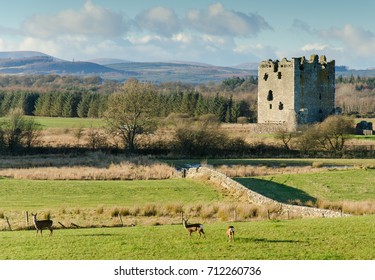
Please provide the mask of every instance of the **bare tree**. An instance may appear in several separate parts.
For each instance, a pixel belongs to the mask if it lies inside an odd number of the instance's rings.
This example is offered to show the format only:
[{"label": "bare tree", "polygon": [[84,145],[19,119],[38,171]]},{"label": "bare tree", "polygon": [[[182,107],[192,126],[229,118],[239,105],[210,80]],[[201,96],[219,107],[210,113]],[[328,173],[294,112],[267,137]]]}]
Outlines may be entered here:
[{"label": "bare tree", "polygon": [[136,150],[137,135],[153,132],[156,128],[156,125],[152,115],[153,98],[156,91],[153,85],[149,83],[142,83],[135,79],[130,79],[123,85],[119,91],[110,96],[108,104],[108,109],[105,115],[106,120],[109,130],[113,135],[118,136],[122,139],[126,150],[131,152]]},{"label": "bare tree", "polygon": [[318,127],[316,138],[321,147],[327,150],[332,151],[335,153],[341,153],[344,147],[346,141],[349,137],[349,134],[353,133],[354,129],[354,120],[350,118],[342,116],[330,116],[325,120],[321,123],[317,125]]},{"label": "bare tree", "polygon": [[295,133],[293,132],[291,132],[286,129],[281,129],[276,132],[276,139],[281,140],[284,146],[287,150],[290,150],[290,144],[291,140],[295,137]]},{"label": "bare tree", "polygon": [[302,133],[298,140],[300,149],[304,152],[316,149],[322,149],[328,151],[334,152],[336,154],[342,153],[345,144],[350,135],[354,130],[354,123],[353,119],[347,117],[341,116],[330,116],[321,123],[316,124],[309,127]]}]

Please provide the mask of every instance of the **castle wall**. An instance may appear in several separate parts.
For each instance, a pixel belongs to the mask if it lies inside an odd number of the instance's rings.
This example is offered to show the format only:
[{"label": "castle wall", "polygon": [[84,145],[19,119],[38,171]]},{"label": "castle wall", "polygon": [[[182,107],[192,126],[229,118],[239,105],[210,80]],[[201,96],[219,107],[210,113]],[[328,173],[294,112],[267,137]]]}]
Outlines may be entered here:
[{"label": "castle wall", "polygon": [[294,128],[297,124],[312,123],[324,120],[329,115],[333,113],[335,107],[334,90],[335,68],[334,61],[327,62],[325,56],[318,57],[317,55],[312,55],[308,61],[304,57],[298,58],[293,58],[289,61],[284,58],[281,62],[269,60],[260,62],[258,73],[258,123],[285,123],[290,127]]},{"label": "castle wall", "polygon": [[303,58],[296,60],[300,66],[295,68],[295,75],[300,79],[296,81],[295,102],[295,111],[297,115],[297,124],[320,122],[324,120],[328,116],[334,112],[334,82],[335,76],[334,65],[334,61],[327,62],[324,55],[319,59],[317,55],[312,55],[308,61]]},{"label": "castle wall", "polygon": [[293,96],[294,90],[294,68],[293,61],[288,61],[284,58],[281,62],[277,61],[264,61],[260,64],[258,72],[258,123],[285,123],[290,119],[290,115],[294,108],[294,100]]}]

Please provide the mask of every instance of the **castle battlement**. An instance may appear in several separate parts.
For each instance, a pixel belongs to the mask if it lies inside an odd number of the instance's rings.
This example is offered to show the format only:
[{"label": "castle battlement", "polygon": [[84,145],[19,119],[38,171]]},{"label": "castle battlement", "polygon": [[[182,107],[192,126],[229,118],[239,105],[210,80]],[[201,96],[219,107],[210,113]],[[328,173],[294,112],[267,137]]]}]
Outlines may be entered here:
[{"label": "castle battlement", "polygon": [[335,61],[328,62],[325,55],[319,56],[313,53],[308,60],[304,57],[294,57],[289,60],[285,58],[281,60],[269,60],[263,61],[259,64],[258,73],[258,123],[283,123],[291,126],[300,124],[317,122],[321,121],[334,112],[335,104],[334,88],[335,72]]}]

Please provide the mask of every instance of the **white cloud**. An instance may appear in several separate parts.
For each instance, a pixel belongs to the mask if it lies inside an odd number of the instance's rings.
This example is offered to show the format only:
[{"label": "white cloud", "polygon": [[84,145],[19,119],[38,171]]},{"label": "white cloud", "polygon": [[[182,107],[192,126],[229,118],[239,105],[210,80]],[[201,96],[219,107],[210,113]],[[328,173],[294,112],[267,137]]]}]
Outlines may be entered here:
[{"label": "white cloud", "polygon": [[127,31],[127,26],[123,16],[118,13],[111,11],[100,6],[95,5],[89,0],[87,0],[82,9],[78,11],[72,10],[66,10],[54,15],[36,15],[25,21],[23,28],[29,36],[40,38],[52,38],[67,34],[74,35],[82,35],[91,37],[112,38],[120,36]]},{"label": "white cloud", "polygon": [[135,17],[135,22],[138,27],[143,30],[150,31],[154,33],[169,37],[177,33],[181,30],[181,24],[180,20],[173,9],[160,6],[151,8],[140,13]]},{"label": "white cloud", "polygon": [[346,24],[344,27],[340,28],[334,27],[327,30],[322,30],[320,33],[321,36],[329,40],[333,39],[341,42],[345,47],[348,51],[353,52],[359,56],[364,57],[370,56],[373,57],[375,48],[375,35],[373,32],[365,30],[360,27],[356,27],[350,24]]},{"label": "white cloud", "polygon": [[272,27],[266,22],[264,18],[257,14],[246,14],[241,12],[230,10],[226,10],[220,2],[209,6],[207,11],[199,10],[191,10],[187,12],[186,20],[190,27],[200,32],[207,34],[221,36],[245,37],[257,35],[261,30],[272,29]]},{"label": "white cloud", "polygon": [[163,40],[162,39],[160,36],[156,35],[145,35],[143,36],[137,37],[133,36],[129,36],[128,38],[129,42],[135,45],[144,44],[148,44],[152,42],[159,41]]},{"label": "white cloud", "polygon": [[[210,5],[205,8],[191,10],[179,17],[173,9],[159,6],[142,11],[136,16],[129,19],[124,17],[120,12],[107,9],[94,3],[90,0],[86,0],[81,8],[74,10],[66,10],[53,14],[36,14],[24,21],[23,25],[17,30],[0,26],[0,34],[4,31],[0,40],[0,49],[25,50],[37,50],[60,58],[69,60],[73,59],[82,60],[97,57],[115,57],[137,61],[185,60],[198,61],[219,65],[232,65],[245,61],[252,61],[259,58],[271,57],[275,55],[261,55],[275,53],[271,48],[249,43],[247,38],[255,36],[264,30],[272,29],[263,17],[257,14],[241,12],[227,9],[220,3]],[[16,40],[7,40],[8,34],[17,38]]]},{"label": "white cloud", "polygon": [[310,43],[305,45],[300,49],[303,51],[322,51],[326,49],[327,49],[328,46],[326,44],[316,43]]},{"label": "white cloud", "polygon": [[[264,45],[259,43],[255,44],[245,44],[241,43],[243,44],[239,44],[233,49],[234,53],[235,53],[243,57],[244,57],[244,61],[248,61],[255,62],[263,60],[269,58],[273,58],[277,57],[276,48],[274,47]],[[245,58],[248,57],[247,59]]]},{"label": "white cloud", "polygon": [[190,35],[183,33],[177,33],[179,34],[174,34],[171,39],[176,42],[189,43],[192,41],[192,37]]}]

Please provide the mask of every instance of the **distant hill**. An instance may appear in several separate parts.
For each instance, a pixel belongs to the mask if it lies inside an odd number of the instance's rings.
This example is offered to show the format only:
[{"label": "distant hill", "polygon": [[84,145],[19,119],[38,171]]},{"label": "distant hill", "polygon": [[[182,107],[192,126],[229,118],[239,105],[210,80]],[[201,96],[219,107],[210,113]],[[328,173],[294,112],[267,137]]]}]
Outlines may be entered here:
[{"label": "distant hill", "polygon": [[86,61],[88,62],[94,63],[105,66],[107,65],[121,63],[127,63],[132,61],[130,61],[121,59],[111,58],[97,58],[88,60]]},{"label": "distant hill", "polygon": [[187,83],[199,84],[200,83],[206,83],[211,81],[218,82],[230,77],[237,76],[243,77],[253,75],[257,75],[257,71],[231,68],[232,67],[224,67],[200,64],[189,64],[186,62],[128,62],[130,63],[111,64],[106,66],[108,67],[124,71],[134,71],[140,75],[134,77],[140,80],[145,80],[158,83],[172,81],[181,81]]},{"label": "distant hill", "polygon": [[256,70],[257,72],[258,68],[258,64],[260,63],[254,62],[246,62],[248,63],[244,63],[233,66],[233,68],[241,69],[252,70]]},{"label": "distant hill", "polygon": [[109,78],[117,78],[122,79],[137,75],[137,73],[131,72],[128,73],[124,71],[110,68],[105,66],[90,62],[83,62],[79,61],[75,62],[62,60],[39,52],[25,51],[21,51],[19,52],[0,52],[0,73],[7,74],[23,74],[27,75],[38,74],[49,74],[72,75],[97,75]]},{"label": "distant hill", "polygon": [[[36,74],[57,74],[61,75],[100,76],[105,79],[112,79],[122,81],[132,77],[142,81],[149,81],[157,83],[178,81],[195,84],[211,82],[220,82],[225,79],[235,76],[243,77],[250,76],[257,76],[258,63],[250,62],[244,63],[231,67],[223,67],[197,62],[179,61],[157,62],[136,62],[113,58],[99,58],[88,61],[66,61],[40,52],[28,51],[10,51],[6,52],[0,52],[0,73],[3,74],[31,75]],[[363,70],[351,70],[344,66],[336,66],[336,76],[342,75],[347,76],[354,75],[375,77],[375,69]]]},{"label": "distant hill", "polygon": [[45,54],[40,52],[30,51],[3,51],[1,52],[0,53],[0,59],[17,59],[33,57],[38,57],[49,56]]}]

